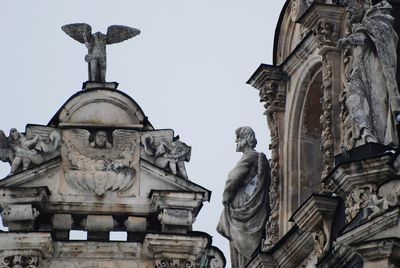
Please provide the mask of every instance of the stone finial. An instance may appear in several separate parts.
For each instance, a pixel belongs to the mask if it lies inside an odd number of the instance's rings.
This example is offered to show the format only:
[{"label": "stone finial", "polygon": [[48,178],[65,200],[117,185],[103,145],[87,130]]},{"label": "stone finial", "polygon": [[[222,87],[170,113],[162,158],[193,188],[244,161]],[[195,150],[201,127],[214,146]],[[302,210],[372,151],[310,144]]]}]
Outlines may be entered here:
[{"label": "stone finial", "polygon": [[61,28],[64,32],[77,41],[85,45],[88,49],[88,53],[85,57],[85,61],[88,62],[89,77],[88,81],[101,82],[105,82],[106,72],[106,45],[121,42],[140,34],[140,30],[126,26],[114,25],[108,27],[106,35],[100,32],[93,33],[90,25],[83,23],[75,23],[62,26]]}]

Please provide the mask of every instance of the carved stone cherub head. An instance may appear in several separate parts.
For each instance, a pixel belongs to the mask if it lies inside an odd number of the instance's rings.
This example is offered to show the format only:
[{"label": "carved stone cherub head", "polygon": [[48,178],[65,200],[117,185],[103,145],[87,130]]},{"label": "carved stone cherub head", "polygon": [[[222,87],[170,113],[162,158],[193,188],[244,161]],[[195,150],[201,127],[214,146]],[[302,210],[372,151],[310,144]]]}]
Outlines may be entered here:
[{"label": "carved stone cherub head", "polygon": [[239,152],[244,152],[250,149],[254,149],[257,143],[257,140],[256,140],[254,131],[249,127],[245,126],[246,127],[240,127],[235,131],[236,135],[236,151]]},{"label": "carved stone cherub head", "polygon": [[109,149],[112,148],[112,144],[108,141],[108,137],[106,132],[104,131],[98,131],[95,136],[93,141],[90,143],[90,147],[95,148],[105,149]]}]

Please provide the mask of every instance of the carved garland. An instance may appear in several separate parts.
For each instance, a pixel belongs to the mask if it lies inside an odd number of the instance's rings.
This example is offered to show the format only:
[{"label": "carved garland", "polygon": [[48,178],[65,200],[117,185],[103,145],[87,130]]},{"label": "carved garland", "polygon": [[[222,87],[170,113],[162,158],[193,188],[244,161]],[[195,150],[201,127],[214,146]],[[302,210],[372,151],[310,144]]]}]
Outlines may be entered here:
[{"label": "carved garland", "polygon": [[321,88],[323,95],[321,102],[323,113],[320,118],[320,122],[323,130],[322,133],[321,150],[323,154],[323,167],[322,178],[324,178],[328,175],[331,170],[333,166],[334,149],[334,145],[332,129],[333,128],[332,123],[332,67],[329,63],[326,57],[326,53],[322,55],[323,70],[322,72],[323,80]]}]

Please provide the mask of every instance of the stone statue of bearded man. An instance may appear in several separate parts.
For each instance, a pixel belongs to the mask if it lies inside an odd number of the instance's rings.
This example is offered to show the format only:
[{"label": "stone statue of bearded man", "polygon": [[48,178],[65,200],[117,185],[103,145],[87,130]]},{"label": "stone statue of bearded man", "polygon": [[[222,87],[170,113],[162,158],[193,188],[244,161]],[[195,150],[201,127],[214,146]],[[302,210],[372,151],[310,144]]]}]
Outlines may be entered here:
[{"label": "stone statue of bearded man", "polygon": [[259,153],[254,149],[257,142],[254,132],[250,127],[241,127],[236,130],[236,151],[244,153],[240,160],[228,175],[223,195],[223,201],[224,209],[217,227],[217,231],[226,238],[230,240],[230,245],[232,268],[244,268],[247,264],[261,241],[264,234],[265,224],[270,212],[268,194],[271,180],[270,175],[270,168],[266,157],[263,153]]}]

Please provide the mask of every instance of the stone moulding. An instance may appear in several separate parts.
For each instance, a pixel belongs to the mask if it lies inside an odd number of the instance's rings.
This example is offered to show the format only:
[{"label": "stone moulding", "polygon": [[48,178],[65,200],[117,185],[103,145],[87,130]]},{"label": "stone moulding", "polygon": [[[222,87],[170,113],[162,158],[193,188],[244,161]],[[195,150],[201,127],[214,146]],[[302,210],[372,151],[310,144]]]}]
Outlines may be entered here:
[{"label": "stone moulding", "polygon": [[278,267],[293,268],[297,268],[309,255],[312,251],[314,247],[314,240],[312,236],[308,233],[301,230],[295,225],[269,250],[265,254],[272,256],[276,263]]},{"label": "stone moulding", "polygon": [[[370,265],[376,261],[387,259],[387,264],[394,259],[398,262],[399,260],[400,244],[400,226],[399,222],[400,216],[400,209],[396,208],[383,214],[352,229],[347,231],[336,239],[335,251],[346,250],[350,250],[364,257],[364,265]],[[393,267],[391,266],[383,266],[383,264],[374,264],[377,266],[365,266],[368,267]]]},{"label": "stone moulding", "polygon": [[328,251],[331,241],[331,231],[332,223],[339,201],[337,197],[318,194],[312,194],[297,211],[295,211],[291,219],[296,222],[300,229],[312,234],[315,244],[315,254],[318,260]]}]

